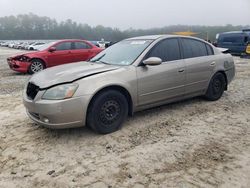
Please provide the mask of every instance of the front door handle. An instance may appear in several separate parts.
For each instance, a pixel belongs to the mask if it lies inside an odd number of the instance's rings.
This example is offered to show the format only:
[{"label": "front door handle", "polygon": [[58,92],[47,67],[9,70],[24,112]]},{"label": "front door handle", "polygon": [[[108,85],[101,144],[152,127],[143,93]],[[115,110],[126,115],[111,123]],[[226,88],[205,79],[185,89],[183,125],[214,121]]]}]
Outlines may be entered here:
[{"label": "front door handle", "polygon": [[185,71],[183,70],[185,69],[179,69],[178,72],[180,72],[180,73]]}]

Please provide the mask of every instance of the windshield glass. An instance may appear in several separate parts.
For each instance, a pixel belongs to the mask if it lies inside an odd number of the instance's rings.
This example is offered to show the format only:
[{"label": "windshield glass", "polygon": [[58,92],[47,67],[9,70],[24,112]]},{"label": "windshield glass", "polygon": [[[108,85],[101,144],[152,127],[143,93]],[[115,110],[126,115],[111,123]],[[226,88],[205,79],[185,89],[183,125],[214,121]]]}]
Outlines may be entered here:
[{"label": "windshield glass", "polygon": [[57,42],[51,42],[47,43],[43,45],[36,50],[41,51],[42,51],[55,44]]},{"label": "windshield glass", "polygon": [[117,65],[129,65],[133,63],[138,57],[149,45],[152,41],[153,40],[125,40],[118,43],[117,43],[106,49],[90,60],[92,62],[100,62],[108,64]]}]

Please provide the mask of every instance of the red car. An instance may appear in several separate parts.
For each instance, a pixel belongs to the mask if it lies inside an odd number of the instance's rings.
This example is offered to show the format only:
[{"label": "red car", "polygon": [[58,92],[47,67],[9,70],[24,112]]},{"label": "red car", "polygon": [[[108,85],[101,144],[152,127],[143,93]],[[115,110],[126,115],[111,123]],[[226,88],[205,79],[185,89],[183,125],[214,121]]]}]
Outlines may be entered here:
[{"label": "red car", "polygon": [[7,59],[9,66],[12,70],[23,73],[28,73],[32,74],[42,70],[46,68],[58,65],[75,62],[84,61],[88,60],[96,55],[104,49],[99,48],[87,41],[83,40],[61,40],[59,41],[53,42],[43,45],[38,51],[14,56]]}]

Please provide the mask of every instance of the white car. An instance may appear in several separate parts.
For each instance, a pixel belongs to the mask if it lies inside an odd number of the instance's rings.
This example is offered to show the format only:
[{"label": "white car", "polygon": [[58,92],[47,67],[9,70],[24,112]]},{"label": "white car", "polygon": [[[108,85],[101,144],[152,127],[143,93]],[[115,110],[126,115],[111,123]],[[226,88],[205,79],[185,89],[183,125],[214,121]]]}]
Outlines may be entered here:
[{"label": "white car", "polygon": [[36,42],[28,42],[24,47],[25,50],[28,50],[29,46],[35,43]]},{"label": "white car", "polygon": [[37,45],[34,46],[34,50],[37,50],[46,44],[47,43],[43,43],[45,44]]},{"label": "white car", "polygon": [[8,47],[9,43],[10,42],[3,42],[1,45],[1,46],[6,47]]},{"label": "white car", "polygon": [[28,46],[28,50],[37,50],[37,48],[38,48],[45,44],[45,42],[36,42]]},{"label": "white car", "polygon": [[105,49],[105,41],[97,41],[97,45],[101,48]]},{"label": "white car", "polygon": [[10,42],[8,45],[9,48],[13,48],[15,44],[14,42]]}]

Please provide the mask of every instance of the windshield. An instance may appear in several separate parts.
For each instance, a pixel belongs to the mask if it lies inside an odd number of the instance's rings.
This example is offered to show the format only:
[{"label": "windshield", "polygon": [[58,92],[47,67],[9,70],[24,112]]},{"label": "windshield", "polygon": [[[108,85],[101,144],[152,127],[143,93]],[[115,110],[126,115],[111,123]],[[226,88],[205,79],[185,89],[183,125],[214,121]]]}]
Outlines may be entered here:
[{"label": "windshield", "polygon": [[118,43],[117,43],[110,47],[106,49],[90,60],[92,62],[100,62],[108,64],[117,65],[129,65],[133,63],[145,49],[149,46],[152,41],[153,40],[125,40]]},{"label": "windshield", "polygon": [[42,51],[55,44],[57,42],[51,42],[47,43],[43,45],[36,50],[41,51]]}]

